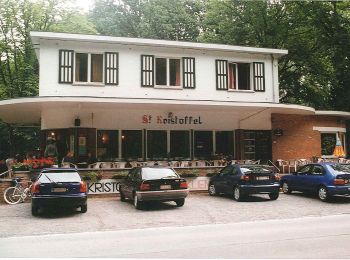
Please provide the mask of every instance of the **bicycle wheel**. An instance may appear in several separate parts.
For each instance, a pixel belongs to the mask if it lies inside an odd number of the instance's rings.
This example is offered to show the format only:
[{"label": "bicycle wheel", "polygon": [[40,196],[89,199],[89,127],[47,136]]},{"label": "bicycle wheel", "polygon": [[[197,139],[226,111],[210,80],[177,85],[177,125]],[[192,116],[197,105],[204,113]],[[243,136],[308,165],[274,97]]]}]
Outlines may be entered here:
[{"label": "bicycle wheel", "polygon": [[16,204],[20,202],[22,198],[21,199],[21,194],[22,194],[21,190],[16,187],[10,187],[6,189],[4,193],[4,200],[9,204]]}]

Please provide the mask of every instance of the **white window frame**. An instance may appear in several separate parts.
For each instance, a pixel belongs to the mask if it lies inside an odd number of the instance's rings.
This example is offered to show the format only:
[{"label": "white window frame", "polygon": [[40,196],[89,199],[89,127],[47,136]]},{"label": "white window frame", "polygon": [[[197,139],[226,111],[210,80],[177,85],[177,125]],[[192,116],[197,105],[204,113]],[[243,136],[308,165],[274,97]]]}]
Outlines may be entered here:
[{"label": "white window frame", "polygon": [[[182,75],[183,72],[181,71],[183,70],[182,65],[182,57],[171,57],[155,56],[154,59],[154,79],[155,79],[154,83],[154,87],[157,88],[177,89],[181,89],[183,88]],[[170,59],[176,59],[180,61],[180,85],[178,86],[170,86]],[[156,60],[159,59],[166,59],[166,67],[167,71],[166,80],[166,85],[157,85],[157,68],[156,66],[157,62]]]},{"label": "white window frame", "polygon": [[[253,62],[241,61],[228,61],[228,82],[228,91],[237,92],[255,92],[253,88],[253,82],[254,84],[253,75]],[[250,86],[249,90],[246,90],[238,89],[238,64],[239,64],[242,63],[249,64],[249,74],[250,72],[249,83]],[[230,88],[230,84],[231,84],[229,76],[230,64],[235,64],[236,66],[235,77],[236,75],[236,89],[234,89]]]},{"label": "white window frame", "polygon": [[[336,136],[336,142],[338,138],[339,138],[342,143],[342,144],[344,151],[345,155],[347,155],[346,146],[346,132],[340,131],[334,132],[336,131],[320,131],[320,134],[327,134],[325,133],[331,134],[335,134]],[[326,159],[329,158],[338,158],[337,156],[331,155],[325,155],[321,154],[321,157]],[[344,134],[343,135],[343,138],[340,138],[340,133]],[[322,147],[322,142],[321,144],[321,149]],[[319,140],[322,141],[322,140],[323,139]],[[321,150],[322,152],[322,149]]]},{"label": "white window frame", "polygon": [[[105,84],[105,61],[105,57],[104,53],[98,52],[84,52],[76,51],[75,50],[74,55],[73,66],[74,64],[73,71],[73,85],[85,85],[104,86]],[[76,55],[78,54],[88,54],[87,79],[88,79],[87,82],[83,82],[77,81],[75,80],[76,72]],[[102,82],[91,82],[91,55],[94,54],[102,55]]]}]

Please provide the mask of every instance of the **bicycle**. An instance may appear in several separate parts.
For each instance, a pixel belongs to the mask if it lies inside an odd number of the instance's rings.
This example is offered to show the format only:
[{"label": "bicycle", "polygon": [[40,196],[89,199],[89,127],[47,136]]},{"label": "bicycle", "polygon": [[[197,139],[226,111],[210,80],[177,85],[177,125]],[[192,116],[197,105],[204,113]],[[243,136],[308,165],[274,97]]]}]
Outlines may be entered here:
[{"label": "bicycle", "polygon": [[4,191],[4,199],[7,203],[12,205],[17,204],[21,202],[24,202],[27,197],[31,197],[31,189],[33,182],[30,181],[26,182],[30,185],[27,187],[23,187],[21,180],[21,178],[15,178],[12,180],[13,184],[14,185],[8,188]]}]

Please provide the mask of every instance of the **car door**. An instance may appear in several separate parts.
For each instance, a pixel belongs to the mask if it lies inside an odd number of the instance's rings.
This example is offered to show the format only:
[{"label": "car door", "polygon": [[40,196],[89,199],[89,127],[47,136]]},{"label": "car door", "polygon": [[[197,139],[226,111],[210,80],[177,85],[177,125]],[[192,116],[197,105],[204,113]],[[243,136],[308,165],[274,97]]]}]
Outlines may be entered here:
[{"label": "car door", "polygon": [[292,189],[294,190],[303,191],[307,190],[306,180],[308,179],[308,175],[311,174],[312,166],[313,165],[306,165],[302,167],[295,173],[293,173],[293,177],[291,183]]},{"label": "car door", "polygon": [[238,183],[240,179],[241,173],[240,175],[240,170],[238,166],[232,166],[230,171],[227,172],[227,174],[225,174],[225,182],[224,187],[225,193],[232,194],[233,192],[233,187],[235,187]]},{"label": "car door", "polygon": [[313,165],[311,170],[310,173],[305,176],[304,181],[304,190],[312,192],[317,191],[318,188],[320,184],[321,184],[326,172],[325,171],[324,167],[321,165],[316,164],[314,165]]},{"label": "car door", "polygon": [[225,193],[227,189],[226,187],[227,187],[228,176],[227,176],[231,171],[232,173],[232,167],[234,167],[230,165],[228,166],[227,166],[221,170],[219,175],[216,179],[214,184],[216,189],[219,193]]}]

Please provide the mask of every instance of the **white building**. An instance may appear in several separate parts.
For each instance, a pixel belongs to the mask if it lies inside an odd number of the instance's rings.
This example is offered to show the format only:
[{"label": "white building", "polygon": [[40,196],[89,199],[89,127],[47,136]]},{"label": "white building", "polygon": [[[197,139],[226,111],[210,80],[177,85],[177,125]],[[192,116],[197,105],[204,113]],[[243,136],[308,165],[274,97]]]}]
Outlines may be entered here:
[{"label": "white building", "polygon": [[[159,160],[167,158],[178,159],[206,159],[218,154],[229,155],[236,159],[259,159],[265,161],[280,158],[321,156],[324,150],[322,138],[341,138],[345,144],[345,120],[350,114],[345,112],[316,111],[309,107],[279,103],[278,68],[278,58],[289,53],[285,50],[171,41],[43,32],[32,32],[31,37],[40,64],[39,97],[0,101],[0,118],[9,123],[40,124],[43,131],[43,145],[48,136],[55,136],[62,156],[69,150],[74,151],[77,160],[83,161],[88,152],[103,160]],[[294,143],[305,143],[303,139],[312,140],[310,152],[297,146],[284,147],[293,139]],[[295,130],[292,125],[283,123],[290,115],[299,127],[305,120],[311,124]]]}]

